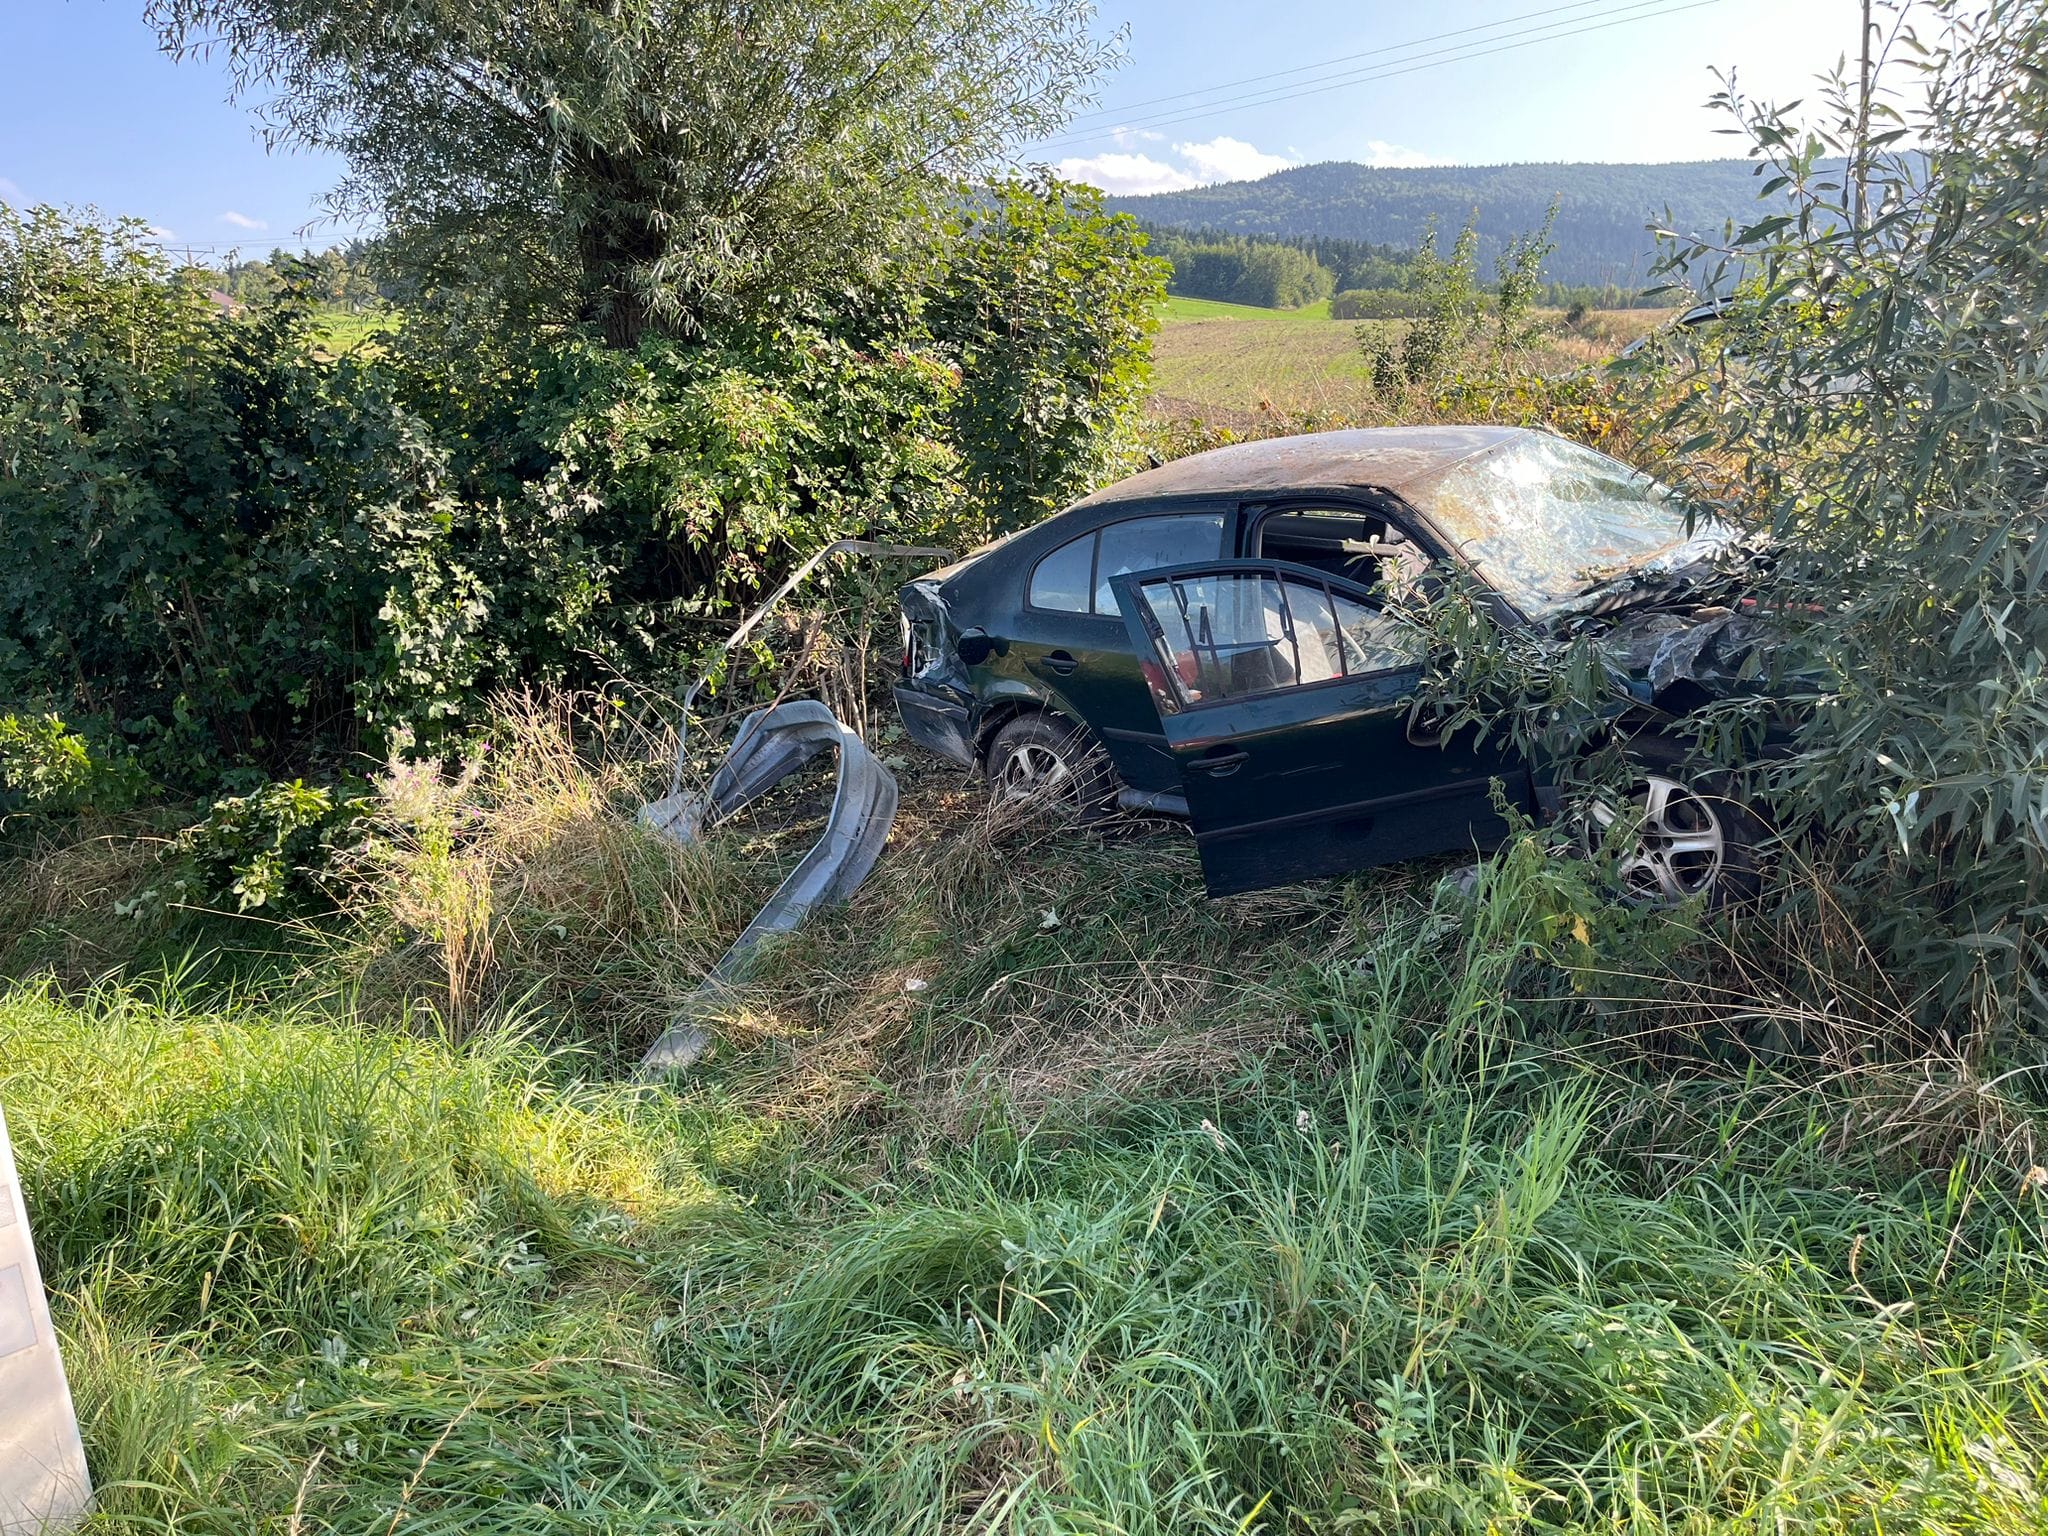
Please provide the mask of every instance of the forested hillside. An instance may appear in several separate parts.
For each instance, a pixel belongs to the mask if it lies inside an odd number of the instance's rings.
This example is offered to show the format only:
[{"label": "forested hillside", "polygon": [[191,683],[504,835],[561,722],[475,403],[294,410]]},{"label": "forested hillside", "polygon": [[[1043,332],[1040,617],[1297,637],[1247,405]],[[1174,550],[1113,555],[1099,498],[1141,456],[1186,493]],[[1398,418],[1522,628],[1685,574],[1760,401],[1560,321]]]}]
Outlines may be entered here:
[{"label": "forested hillside", "polygon": [[1682,232],[1716,234],[1731,218],[1747,224],[1761,184],[1750,161],[1728,160],[1659,164],[1532,164],[1383,170],[1347,162],[1328,162],[1285,170],[1256,181],[1228,183],[1148,196],[1111,199],[1111,206],[1152,224],[1225,233],[1337,238],[1405,248],[1418,244],[1431,218],[1453,233],[1477,210],[1482,270],[1488,269],[1504,242],[1541,224],[1552,201],[1557,201],[1556,252],[1546,266],[1546,276],[1567,283],[1629,282],[1649,272],[1654,243],[1646,227],[1668,217]]}]

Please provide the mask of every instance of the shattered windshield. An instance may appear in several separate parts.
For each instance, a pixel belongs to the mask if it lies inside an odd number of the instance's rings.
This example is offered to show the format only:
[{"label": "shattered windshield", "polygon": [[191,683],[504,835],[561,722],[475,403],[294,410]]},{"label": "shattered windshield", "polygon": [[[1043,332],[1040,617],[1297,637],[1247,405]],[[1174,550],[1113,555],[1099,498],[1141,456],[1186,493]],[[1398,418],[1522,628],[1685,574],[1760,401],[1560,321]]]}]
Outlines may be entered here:
[{"label": "shattered windshield", "polygon": [[1487,580],[1527,615],[1541,615],[1559,610],[1590,589],[1629,571],[1676,566],[1710,554],[1727,542],[1727,531],[1704,521],[1689,534],[1684,504],[1654,479],[1602,454],[1562,439],[1530,434],[1456,465],[1419,499],[1422,509]]}]

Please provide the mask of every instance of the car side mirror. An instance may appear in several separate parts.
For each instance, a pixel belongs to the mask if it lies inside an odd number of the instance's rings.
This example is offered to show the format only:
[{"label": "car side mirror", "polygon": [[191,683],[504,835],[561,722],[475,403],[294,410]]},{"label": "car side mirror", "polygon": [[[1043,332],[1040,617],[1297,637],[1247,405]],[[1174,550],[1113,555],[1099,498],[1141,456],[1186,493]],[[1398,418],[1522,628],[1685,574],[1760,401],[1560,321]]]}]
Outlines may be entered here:
[{"label": "car side mirror", "polygon": [[985,662],[995,649],[995,642],[983,630],[975,629],[962,634],[956,642],[956,653],[962,662],[969,666],[976,666]]}]

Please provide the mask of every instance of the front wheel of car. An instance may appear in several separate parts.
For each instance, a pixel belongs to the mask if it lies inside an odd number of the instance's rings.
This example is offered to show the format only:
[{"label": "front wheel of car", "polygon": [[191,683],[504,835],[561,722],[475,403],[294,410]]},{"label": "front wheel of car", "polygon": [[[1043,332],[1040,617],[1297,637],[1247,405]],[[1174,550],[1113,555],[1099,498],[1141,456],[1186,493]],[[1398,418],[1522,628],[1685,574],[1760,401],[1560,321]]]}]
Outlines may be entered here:
[{"label": "front wheel of car", "polygon": [[1034,804],[1056,809],[1088,822],[1109,813],[1115,797],[1115,776],[1101,750],[1081,728],[1050,714],[1032,713],[1016,717],[997,730],[987,753],[987,777],[992,801],[1002,805]]},{"label": "front wheel of car", "polygon": [[1763,824],[1749,807],[1726,792],[1716,777],[1688,771],[1675,754],[1652,750],[1638,756],[1631,785],[1623,795],[1595,795],[1588,801],[1580,823],[1587,852],[1611,858],[1614,875],[1629,898],[1647,905],[1675,906],[1698,899],[1713,909],[1748,900],[1759,892]]}]

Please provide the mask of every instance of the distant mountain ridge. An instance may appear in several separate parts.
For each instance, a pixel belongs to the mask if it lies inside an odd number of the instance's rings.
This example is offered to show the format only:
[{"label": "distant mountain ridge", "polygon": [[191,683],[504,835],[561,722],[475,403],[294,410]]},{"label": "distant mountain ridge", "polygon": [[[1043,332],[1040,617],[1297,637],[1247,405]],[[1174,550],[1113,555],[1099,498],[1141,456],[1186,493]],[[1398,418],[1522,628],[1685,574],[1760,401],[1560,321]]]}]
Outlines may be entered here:
[{"label": "distant mountain ridge", "polygon": [[1644,284],[1655,262],[1656,243],[1647,226],[1669,220],[1681,230],[1715,237],[1731,221],[1744,226],[1765,215],[1757,197],[1766,177],[1747,159],[1654,164],[1544,163],[1385,169],[1349,162],[1324,162],[1276,172],[1259,180],[1216,184],[1176,192],[1109,198],[1109,206],[1161,226],[1283,236],[1330,236],[1412,248],[1420,242],[1433,214],[1445,247],[1477,209],[1483,276],[1507,240],[1538,228],[1554,197],[1559,205],[1554,234],[1558,248],[1546,265],[1545,276],[1559,282]]}]

